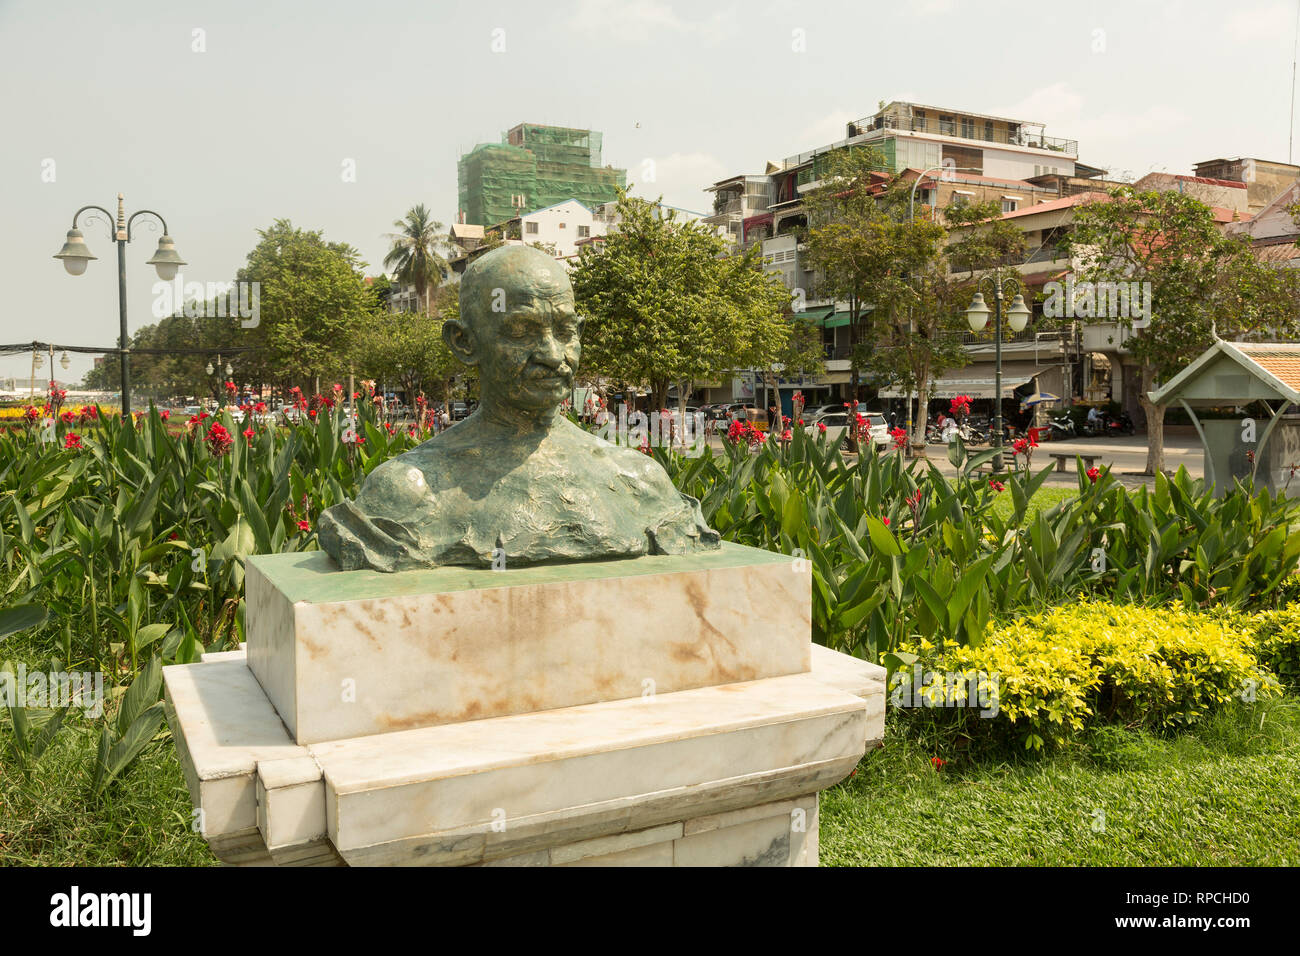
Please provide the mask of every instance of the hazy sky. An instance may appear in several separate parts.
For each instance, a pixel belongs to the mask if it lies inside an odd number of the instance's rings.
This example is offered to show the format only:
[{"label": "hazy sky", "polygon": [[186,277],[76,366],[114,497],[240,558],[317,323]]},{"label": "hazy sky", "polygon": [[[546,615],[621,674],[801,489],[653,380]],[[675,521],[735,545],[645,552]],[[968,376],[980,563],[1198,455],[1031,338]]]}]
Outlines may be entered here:
[{"label": "hazy sky", "polygon": [[[78,345],[115,345],[118,323],[115,252],[102,223],[84,229],[97,260],[75,279],[55,259],[75,209],[90,202],[113,208],[117,191],[125,192],[128,212],[151,207],[166,217],[190,282],[230,279],[256,241],[255,230],[281,217],[355,245],[377,273],[392,220],[422,200],[447,224],[457,209],[456,161],[460,153],[522,121],[603,130],[606,159],[639,181],[652,159],[655,179],[637,190],[700,211],[711,201],[702,186],[843,137],[845,122],[874,113],[880,100],[901,99],[1045,122],[1047,134],[1079,140],[1082,161],[1139,176],[1152,169],[1189,173],[1192,162],[1222,155],[1287,160],[1297,0],[1036,3],[960,0],[878,3],[561,0],[522,2],[200,0],[0,1],[0,199],[7,225],[0,233],[0,344],[38,339]],[[126,256],[131,330],[154,321],[151,257],[158,235],[142,227]],[[28,358],[0,358],[0,375],[28,375]],[[76,381],[90,364],[78,357],[66,377]],[[346,161],[355,163],[355,182],[343,181]]]}]

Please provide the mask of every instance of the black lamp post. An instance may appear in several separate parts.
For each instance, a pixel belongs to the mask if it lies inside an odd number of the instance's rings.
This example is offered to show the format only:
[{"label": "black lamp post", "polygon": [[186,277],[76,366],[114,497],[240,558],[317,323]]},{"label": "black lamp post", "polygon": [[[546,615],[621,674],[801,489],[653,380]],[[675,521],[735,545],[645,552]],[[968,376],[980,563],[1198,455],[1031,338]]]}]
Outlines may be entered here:
[{"label": "black lamp post", "polygon": [[[118,271],[120,334],[119,343],[123,418],[130,419],[131,413],[130,398],[129,345],[127,319],[125,256],[126,244],[132,240],[131,224],[141,215],[151,215],[162,224],[163,232],[156,251],[148,263],[154,266],[160,279],[167,282],[175,277],[179,267],[185,264],[176,251],[165,221],[161,215],[150,210],[140,210],[126,218],[123,194],[119,193],[113,239],[118,249]],[[107,210],[95,205],[87,205],[76,211],[63,248],[53,257],[63,261],[66,271],[74,276],[83,274],[89,261],[98,258],[91,253],[77,224],[81,213],[91,210],[101,213],[110,224],[115,219]]]},{"label": "black lamp post", "polygon": [[[969,327],[975,332],[981,331],[987,324],[991,311],[985,302],[983,291],[987,283],[994,297],[995,345],[995,385],[993,431],[993,441],[996,452],[992,463],[995,474],[1003,471],[1002,362],[1002,320],[1004,315],[1012,332],[1018,333],[1026,327],[1031,314],[1019,290],[1023,287],[1017,277],[994,274],[981,277],[972,302],[966,311]],[[1003,305],[1004,296],[1013,293],[1014,297],[1004,313]]]}]

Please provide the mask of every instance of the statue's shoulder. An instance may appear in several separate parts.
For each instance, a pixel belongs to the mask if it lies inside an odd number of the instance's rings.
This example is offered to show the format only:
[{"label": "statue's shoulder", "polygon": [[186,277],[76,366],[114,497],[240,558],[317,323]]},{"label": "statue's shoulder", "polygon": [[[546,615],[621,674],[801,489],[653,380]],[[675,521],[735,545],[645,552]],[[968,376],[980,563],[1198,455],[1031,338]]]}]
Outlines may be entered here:
[{"label": "statue's shoulder", "polygon": [[572,446],[586,453],[612,471],[626,478],[635,478],[651,486],[671,487],[671,481],[666,471],[657,461],[635,448],[617,445],[566,421],[568,428],[572,430],[572,438],[567,433],[565,437],[572,442]]},{"label": "statue's shoulder", "polygon": [[356,500],[369,509],[379,507],[399,513],[429,500],[432,492],[430,478],[439,474],[438,461],[443,451],[427,442],[420,446],[386,461],[375,467],[366,478]]}]

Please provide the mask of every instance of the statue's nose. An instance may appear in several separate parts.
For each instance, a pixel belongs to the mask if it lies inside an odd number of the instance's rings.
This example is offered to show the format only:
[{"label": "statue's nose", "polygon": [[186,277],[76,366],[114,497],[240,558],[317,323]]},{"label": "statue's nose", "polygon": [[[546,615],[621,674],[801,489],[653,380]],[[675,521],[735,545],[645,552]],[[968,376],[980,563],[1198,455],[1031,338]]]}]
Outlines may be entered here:
[{"label": "statue's nose", "polygon": [[555,368],[564,362],[565,357],[563,348],[560,343],[552,333],[547,332],[535,350],[533,356],[535,360],[550,367]]}]

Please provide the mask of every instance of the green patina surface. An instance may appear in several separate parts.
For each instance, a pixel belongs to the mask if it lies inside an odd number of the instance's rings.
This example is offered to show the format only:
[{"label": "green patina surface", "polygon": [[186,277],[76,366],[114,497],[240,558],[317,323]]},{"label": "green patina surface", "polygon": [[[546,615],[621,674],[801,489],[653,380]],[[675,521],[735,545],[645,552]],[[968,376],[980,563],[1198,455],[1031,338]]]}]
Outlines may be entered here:
[{"label": "green patina surface", "polygon": [[571,394],[581,355],[581,325],[566,268],[539,249],[505,245],[470,263],[460,283],[461,319],[445,322],[442,335],[455,356],[479,369],[482,405],[467,419],[412,450],[377,466],[368,476],[356,497],[325,510],[318,527],[321,546],[345,570],[371,569],[392,572],[451,565],[489,567],[503,560],[507,567],[667,554],[682,555],[717,549],[720,537],[703,519],[698,501],[679,492],[659,463],[636,450],[612,445],[576,426],[559,414],[560,401]]},{"label": "green patina surface", "polygon": [[563,582],[572,582],[750,566],[760,566],[792,561],[792,556],[723,541],[721,549],[680,555],[653,555],[627,559],[527,566],[500,570],[451,566],[395,572],[367,570],[341,571],[332,559],[322,551],[250,556],[247,561],[292,602],[324,603]]}]

